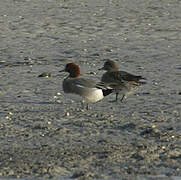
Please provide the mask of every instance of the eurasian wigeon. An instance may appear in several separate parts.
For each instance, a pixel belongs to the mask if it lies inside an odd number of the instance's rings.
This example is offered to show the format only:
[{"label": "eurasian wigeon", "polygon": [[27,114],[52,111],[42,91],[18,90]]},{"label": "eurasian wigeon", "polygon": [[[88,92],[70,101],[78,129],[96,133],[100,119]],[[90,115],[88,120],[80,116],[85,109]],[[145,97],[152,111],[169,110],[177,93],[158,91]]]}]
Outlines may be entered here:
[{"label": "eurasian wigeon", "polygon": [[107,72],[102,75],[101,81],[103,82],[114,89],[115,89],[116,95],[116,101],[118,100],[118,96],[120,92],[123,95],[121,99],[121,103],[122,102],[124,98],[135,90],[140,86],[143,84],[146,84],[146,82],[139,80],[144,80],[146,79],[141,76],[134,75],[124,71],[120,71],[118,66],[115,62],[111,60],[107,60],[104,64],[104,66],[98,70],[106,70]]},{"label": "eurasian wigeon", "polygon": [[67,65],[66,63],[65,69],[60,71],[61,72],[68,72],[69,74],[63,81],[63,91],[66,93],[75,94],[81,96],[83,100],[82,102],[82,106],[85,102],[87,105],[87,110],[88,108],[88,103],[91,102],[93,103],[99,101],[105,97],[103,96],[106,96],[113,92],[113,89],[105,87],[104,84],[97,84],[97,82],[93,80],[80,77],[80,69],[78,65],[74,63],[68,63]]}]

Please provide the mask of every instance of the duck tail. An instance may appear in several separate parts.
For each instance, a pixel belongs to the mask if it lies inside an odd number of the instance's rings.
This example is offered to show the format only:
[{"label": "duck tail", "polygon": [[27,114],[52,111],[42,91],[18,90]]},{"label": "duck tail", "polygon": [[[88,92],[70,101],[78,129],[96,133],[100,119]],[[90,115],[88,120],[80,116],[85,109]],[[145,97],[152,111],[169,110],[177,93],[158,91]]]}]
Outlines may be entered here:
[{"label": "duck tail", "polygon": [[137,81],[141,80],[145,80],[147,79],[141,76],[135,76],[135,78]]},{"label": "duck tail", "polygon": [[[137,76],[136,78],[136,82],[140,84],[141,85],[142,84],[146,84],[146,80],[147,79],[141,76]],[[145,80],[145,81],[141,81],[144,80]]]},{"label": "duck tail", "polygon": [[139,83],[142,85],[147,83],[144,81],[139,81]]},{"label": "duck tail", "polygon": [[113,89],[102,89],[103,93],[103,96],[106,96],[112,93],[113,91]]}]

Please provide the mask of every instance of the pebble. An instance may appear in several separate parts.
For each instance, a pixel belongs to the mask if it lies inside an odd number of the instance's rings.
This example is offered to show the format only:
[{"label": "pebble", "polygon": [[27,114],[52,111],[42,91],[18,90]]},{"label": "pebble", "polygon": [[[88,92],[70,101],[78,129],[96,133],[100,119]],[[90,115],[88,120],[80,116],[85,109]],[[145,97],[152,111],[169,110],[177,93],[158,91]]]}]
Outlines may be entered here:
[{"label": "pebble", "polygon": [[44,77],[48,78],[51,77],[51,73],[44,72],[41,74],[37,76],[40,77]]},{"label": "pebble", "polygon": [[65,116],[69,117],[71,115],[69,114],[71,113],[67,112],[66,111]]}]

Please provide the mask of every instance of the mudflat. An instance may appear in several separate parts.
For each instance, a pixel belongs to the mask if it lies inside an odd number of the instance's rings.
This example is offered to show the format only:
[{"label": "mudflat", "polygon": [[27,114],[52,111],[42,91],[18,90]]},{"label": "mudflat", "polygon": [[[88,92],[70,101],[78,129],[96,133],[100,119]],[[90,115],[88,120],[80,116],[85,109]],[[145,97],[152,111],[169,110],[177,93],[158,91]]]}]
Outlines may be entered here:
[{"label": "mudflat", "polygon": [[[0,2],[0,32],[1,36],[0,47],[0,175],[2,179],[9,178],[25,179],[29,178],[52,179],[140,179],[148,180],[152,179],[177,180],[181,178],[181,63],[180,29],[181,25],[181,1],[154,1],[138,0],[134,1],[98,0],[86,1],[60,0],[7,0]],[[90,110],[84,110],[77,101],[72,100],[62,92],[62,81],[66,74],[59,72],[67,62],[74,62],[80,65],[83,76],[99,80],[103,73],[98,71],[106,59],[111,59],[117,62],[121,70],[144,76],[147,80],[147,84],[142,87],[122,102],[114,103],[110,101],[116,98],[113,93],[101,101],[90,105]]]}]

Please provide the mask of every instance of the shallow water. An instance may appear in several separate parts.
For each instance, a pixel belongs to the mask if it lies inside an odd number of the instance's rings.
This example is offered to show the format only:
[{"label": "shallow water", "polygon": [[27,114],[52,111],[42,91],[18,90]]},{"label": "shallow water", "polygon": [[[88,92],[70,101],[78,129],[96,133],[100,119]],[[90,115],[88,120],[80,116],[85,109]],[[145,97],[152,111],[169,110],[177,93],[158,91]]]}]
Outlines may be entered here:
[{"label": "shallow water", "polygon": [[[149,180],[149,176],[162,175],[169,177],[181,177],[181,125],[180,121],[181,113],[181,48],[180,44],[181,36],[181,2],[177,0],[152,1],[140,0],[133,1],[117,0],[91,0],[77,1],[67,0],[63,1],[37,0],[0,1],[0,32],[1,36],[0,47],[0,69],[1,73],[0,84],[0,140],[0,176],[4,177],[25,178],[40,177],[46,179],[63,177],[67,178],[126,179],[145,178]],[[62,80],[66,75],[58,72],[68,62],[72,61],[80,65],[84,76],[99,80],[103,72],[96,70],[101,67],[107,58],[113,59],[119,63],[120,69],[147,77],[147,84],[131,95],[122,103],[110,103],[116,95],[111,95],[100,102],[91,105],[91,109],[87,112],[80,109],[80,104],[69,99],[62,91]],[[50,78],[41,78],[37,76],[44,72],[52,73]]]}]

